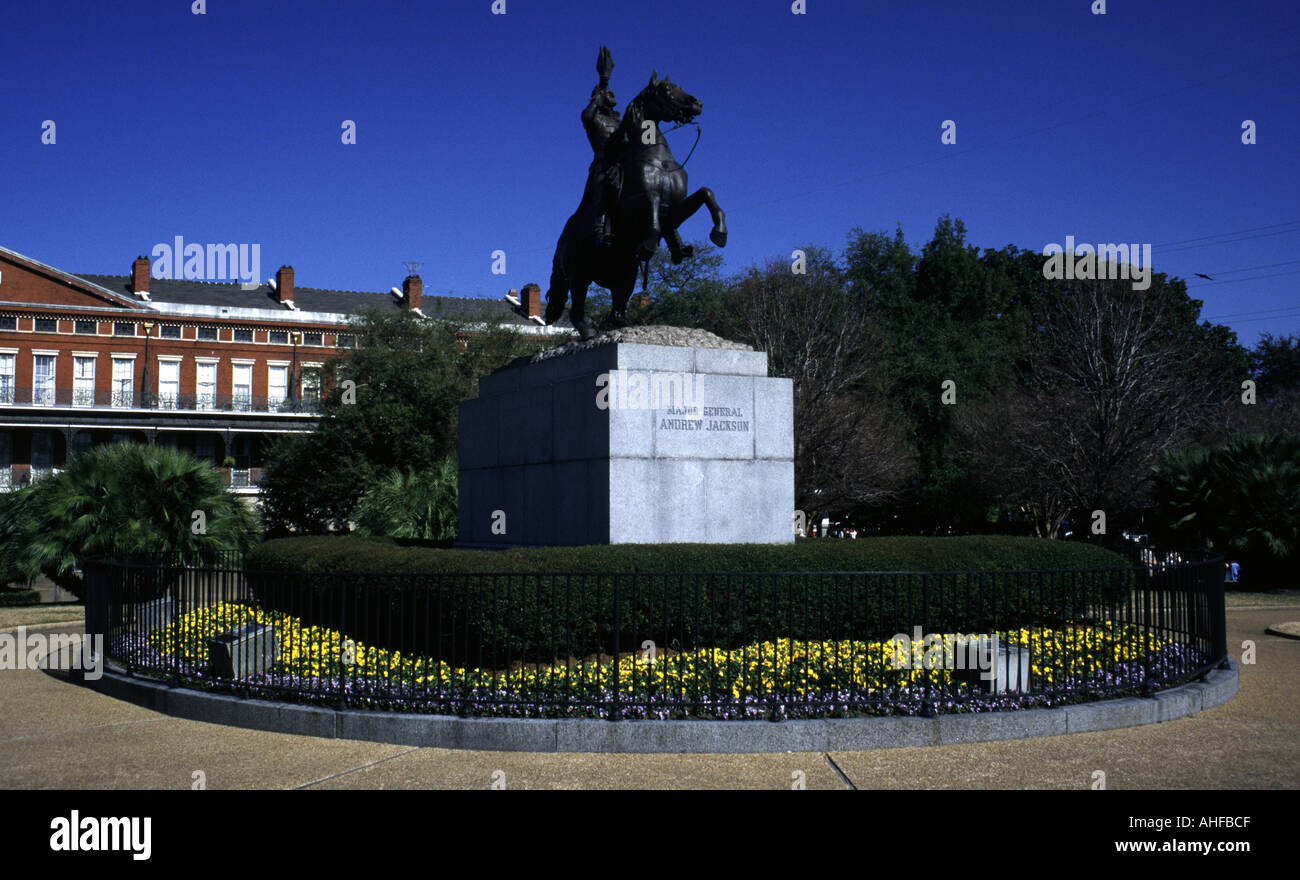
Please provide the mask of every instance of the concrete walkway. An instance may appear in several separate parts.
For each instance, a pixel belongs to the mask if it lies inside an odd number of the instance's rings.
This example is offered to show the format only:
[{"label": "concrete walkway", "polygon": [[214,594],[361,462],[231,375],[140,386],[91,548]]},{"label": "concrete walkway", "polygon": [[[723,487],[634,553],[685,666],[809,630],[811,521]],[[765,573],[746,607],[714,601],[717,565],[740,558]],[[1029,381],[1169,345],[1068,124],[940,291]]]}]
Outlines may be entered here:
[{"label": "concrete walkway", "polygon": [[[856,752],[743,755],[614,755],[466,752],[276,734],[175,719],[113,699],[67,681],[61,674],[32,670],[0,672],[0,788],[189,789],[200,772],[208,788],[491,788],[495,782],[509,788],[784,788],[800,783],[809,788],[1044,788],[1089,789],[1098,770],[1110,789],[1221,788],[1300,788],[1300,642],[1264,634],[1270,624],[1297,617],[1298,605],[1228,610],[1228,645],[1239,662],[1244,639],[1256,642],[1256,664],[1241,663],[1239,693],[1226,704],[1198,715],[1162,724],[1111,731],[982,744]],[[62,625],[41,630],[75,632],[81,627]]]}]

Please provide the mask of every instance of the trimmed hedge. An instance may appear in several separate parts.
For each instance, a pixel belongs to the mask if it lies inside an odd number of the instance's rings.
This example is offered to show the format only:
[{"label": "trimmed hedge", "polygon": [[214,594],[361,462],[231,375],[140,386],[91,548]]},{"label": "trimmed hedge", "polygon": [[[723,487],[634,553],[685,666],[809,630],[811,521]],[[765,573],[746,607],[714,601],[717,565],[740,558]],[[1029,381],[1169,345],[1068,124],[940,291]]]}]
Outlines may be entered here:
[{"label": "trimmed hedge", "polygon": [[40,595],[38,591],[33,589],[21,589],[17,590],[0,590],[0,607],[33,605],[40,603]]},{"label": "trimmed hedge", "polygon": [[636,650],[645,639],[680,650],[708,646],[728,648],[776,637],[805,639],[885,637],[921,625],[927,632],[980,631],[1075,618],[1102,604],[1121,602],[1134,582],[1132,566],[1123,557],[1088,545],[1001,536],[951,538],[888,537],[855,541],[821,539],[788,545],[624,545],[483,552],[404,546],[382,539],[339,537],[277,539],[256,547],[245,562],[250,586],[261,604],[384,648],[428,654],[455,664],[496,667],[520,661]]},{"label": "trimmed hedge", "polygon": [[329,536],[274,539],[258,545],[245,557],[249,569],[287,572],[388,574],[579,573],[642,573],[796,571],[858,571],[895,572],[1127,569],[1133,564],[1117,553],[1084,543],[996,535],[930,538],[898,536],[857,539],[803,539],[787,545],[727,544],[610,545],[515,549],[499,551],[443,549],[373,537]]}]

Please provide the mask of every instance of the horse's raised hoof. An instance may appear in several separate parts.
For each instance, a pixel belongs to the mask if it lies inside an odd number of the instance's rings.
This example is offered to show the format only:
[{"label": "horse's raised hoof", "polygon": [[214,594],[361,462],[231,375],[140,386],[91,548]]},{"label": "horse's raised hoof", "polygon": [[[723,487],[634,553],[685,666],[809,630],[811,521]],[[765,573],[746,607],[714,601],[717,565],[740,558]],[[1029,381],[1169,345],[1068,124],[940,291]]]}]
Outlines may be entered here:
[{"label": "horse's raised hoof", "polygon": [[694,253],[694,249],[692,245],[686,244],[681,246],[680,250],[672,256],[671,262],[675,265],[693,257]]},{"label": "horse's raised hoof", "polygon": [[710,233],[710,239],[717,247],[725,247],[727,240],[727,232],[725,228],[715,229]]},{"label": "horse's raised hoof", "polygon": [[586,341],[593,339],[596,334],[594,329],[589,322],[584,320],[576,323],[575,327],[578,331],[581,340]]},{"label": "horse's raised hoof", "polygon": [[613,326],[617,328],[628,327],[628,322],[624,311],[618,310],[612,310],[610,313],[610,321]]}]

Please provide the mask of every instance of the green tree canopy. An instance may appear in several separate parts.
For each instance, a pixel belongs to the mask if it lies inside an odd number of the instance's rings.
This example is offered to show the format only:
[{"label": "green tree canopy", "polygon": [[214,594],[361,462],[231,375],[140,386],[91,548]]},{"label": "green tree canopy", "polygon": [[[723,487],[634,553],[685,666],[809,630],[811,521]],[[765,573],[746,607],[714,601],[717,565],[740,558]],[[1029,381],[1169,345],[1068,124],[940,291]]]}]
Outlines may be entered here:
[{"label": "green tree canopy", "polygon": [[422,319],[408,313],[369,313],[357,322],[357,347],[345,353],[338,366],[338,380],[325,402],[323,416],[313,433],[285,437],[275,445],[263,482],[263,514],[269,531],[318,533],[346,526],[362,493],[394,471],[437,472],[445,460],[457,458],[458,404],[476,394],[478,379],[511,359],[537,350],[537,341],[484,318],[479,322]]}]

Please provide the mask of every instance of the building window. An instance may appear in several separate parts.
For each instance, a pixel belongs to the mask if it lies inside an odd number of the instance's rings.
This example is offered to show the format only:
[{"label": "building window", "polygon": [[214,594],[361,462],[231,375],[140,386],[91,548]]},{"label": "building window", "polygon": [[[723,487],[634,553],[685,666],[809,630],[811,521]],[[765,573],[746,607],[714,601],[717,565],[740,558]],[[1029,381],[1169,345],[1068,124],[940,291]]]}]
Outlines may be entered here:
[{"label": "building window", "polygon": [[92,406],[95,401],[94,387],[96,357],[76,356],[74,360],[73,383],[73,406]]},{"label": "building window", "polygon": [[269,409],[273,411],[282,408],[288,396],[288,373],[289,367],[285,365],[270,365],[268,369],[268,401]]},{"label": "building window", "polygon": [[301,384],[302,388],[301,396],[304,406],[308,409],[315,409],[318,405],[320,400],[321,378],[321,371],[319,367],[307,367],[302,370]]},{"label": "building window", "polygon": [[8,489],[12,484],[12,431],[6,430],[0,430],[0,489]]},{"label": "building window", "polygon": [[136,336],[135,324],[128,322],[114,322],[114,336]]},{"label": "building window", "polygon": [[175,409],[179,402],[179,384],[180,360],[161,360],[159,364],[159,408],[166,409]]},{"label": "building window", "polygon": [[34,355],[33,390],[33,403],[37,405],[52,406],[55,402],[55,355]]},{"label": "building window", "polygon": [[89,335],[95,335],[97,332],[97,322],[85,320],[77,320],[74,324],[74,332],[78,334]]},{"label": "building window", "polygon": [[54,463],[54,436],[50,431],[32,431],[31,440],[31,457],[32,481],[36,482],[40,478],[48,475],[52,472]]},{"label": "building window", "polygon": [[208,434],[201,434],[195,437],[194,444],[194,454],[196,459],[213,464],[217,464],[216,453],[216,438]]},{"label": "building window", "polygon": [[181,327],[178,325],[162,325],[160,328],[160,338],[167,339],[181,339]]},{"label": "building window", "polygon": [[287,331],[268,331],[268,342],[271,344],[277,344],[281,345],[288,344],[288,335]]},{"label": "building window", "polygon": [[112,364],[112,407],[133,407],[134,360],[125,358],[114,358]]},{"label": "building window", "polygon": [[198,362],[196,368],[196,405],[199,410],[213,410],[216,405],[216,380],[217,362]]},{"label": "building window", "polygon": [[339,335],[337,338],[337,347],[342,348],[355,348],[356,344],[356,337],[353,335]]},{"label": "building window", "polygon": [[75,432],[73,440],[73,451],[77,453],[83,453],[89,451],[93,446],[94,437],[92,432],[88,430],[83,430]]},{"label": "building window", "polygon": [[0,353],[0,403],[13,403],[16,384],[16,355],[12,353]]},{"label": "building window", "polygon": [[0,330],[6,330],[15,331],[17,328],[17,317],[6,316],[4,317],[0,317]]},{"label": "building window", "polygon": [[233,330],[233,341],[238,342],[247,342],[251,343],[253,340],[253,331],[250,329],[237,329],[239,328]]},{"label": "building window", "polygon": [[0,353],[0,403],[14,403],[14,397],[16,366],[16,356],[11,353]]},{"label": "building window", "polygon": [[216,341],[218,337],[217,334],[217,328],[201,326],[197,328],[197,340],[202,341]]},{"label": "building window", "polygon": [[303,335],[303,340],[302,344],[306,346],[323,346],[323,337],[321,333],[317,332],[305,332]]},{"label": "building window", "polygon": [[39,317],[34,319],[34,331],[41,333],[57,333],[57,320],[53,318],[41,318]]},{"label": "building window", "polygon": [[234,364],[232,370],[232,409],[243,411],[252,410],[252,364]]}]

